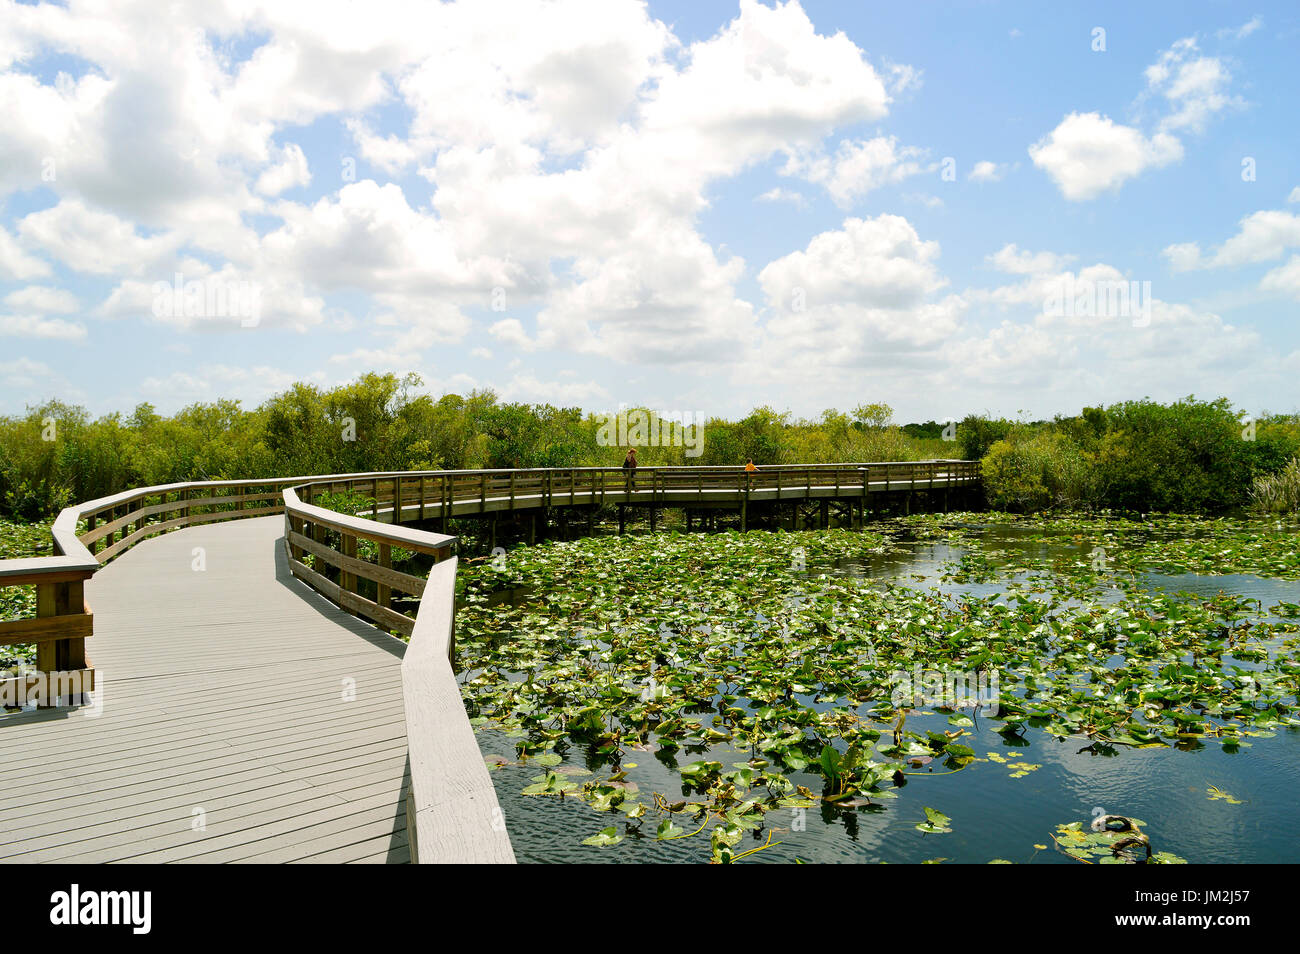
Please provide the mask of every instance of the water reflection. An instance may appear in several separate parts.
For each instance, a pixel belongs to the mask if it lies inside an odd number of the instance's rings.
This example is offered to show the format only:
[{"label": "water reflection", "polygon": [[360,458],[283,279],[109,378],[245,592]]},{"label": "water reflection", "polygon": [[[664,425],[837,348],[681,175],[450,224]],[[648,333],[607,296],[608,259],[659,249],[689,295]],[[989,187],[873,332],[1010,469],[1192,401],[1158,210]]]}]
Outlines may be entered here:
[{"label": "water reflection", "polygon": [[[1191,739],[1182,749],[1087,745],[1077,737],[1060,741],[1034,728],[1011,740],[994,731],[999,724],[978,717],[965,742],[984,760],[952,775],[938,762],[913,770],[898,798],[842,811],[824,804],[807,810],[804,830],[797,830],[794,812],[780,809],[768,815],[768,826],[778,828],[775,845],[752,858],[768,862],[917,862],[932,858],[981,863],[997,858],[1020,862],[1075,863],[1057,851],[1035,849],[1063,822],[1090,822],[1098,811],[1143,819],[1154,850],[1172,852],[1193,862],[1228,863],[1295,862],[1300,841],[1300,820],[1294,811],[1294,793],[1300,789],[1300,730],[1280,730],[1274,738],[1251,738],[1235,753]],[[518,794],[540,770],[512,765],[493,774],[519,860],[542,862],[697,862],[708,859],[706,836],[603,851],[582,846],[580,841],[608,824],[624,825],[620,815],[596,813],[577,800],[531,799]],[[895,550],[807,567],[811,575],[823,573],[937,590],[950,599],[1007,594],[1008,582],[1031,582],[1029,574],[1014,572],[993,583],[944,583],[944,570],[968,551],[957,543],[899,540]],[[1221,593],[1258,600],[1263,607],[1300,600],[1300,584],[1245,575],[1147,574],[1136,580],[1144,587],[1209,599]],[[730,768],[751,754],[724,746],[674,758],[653,752],[627,753],[642,791],[687,797],[674,763],[708,757]],[[1037,529],[998,527],[981,531],[984,543],[1009,553],[1011,566],[1087,560],[1089,551],[1076,542],[1025,539]],[[952,833],[928,836],[915,829],[927,804],[951,816]],[[514,759],[513,740],[493,731],[478,736],[484,752]],[[922,732],[949,729],[946,714],[911,715],[907,727]],[[1124,596],[1119,588],[1090,593],[1088,601],[1108,606]],[[793,782],[821,792],[821,776],[792,772]],[[1225,790],[1242,804],[1210,799],[1209,788]],[[1010,762],[1028,763],[1039,767],[1013,778]],[[833,704],[804,699],[805,704],[824,710]],[[529,594],[510,594],[508,602],[527,600]]]}]

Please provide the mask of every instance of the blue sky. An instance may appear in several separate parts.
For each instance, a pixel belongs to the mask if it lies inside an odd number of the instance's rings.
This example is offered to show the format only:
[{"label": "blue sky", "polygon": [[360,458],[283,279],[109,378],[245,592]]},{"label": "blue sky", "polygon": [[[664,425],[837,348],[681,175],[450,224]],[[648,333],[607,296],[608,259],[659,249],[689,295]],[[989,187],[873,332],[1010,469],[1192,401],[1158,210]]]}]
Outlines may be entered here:
[{"label": "blue sky", "polygon": [[[1167,3],[1133,4],[622,3],[617,0],[503,0],[499,4],[340,3],[134,5],[0,3],[0,409],[9,414],[54,395],[105,413],[148,401],[165,411],[226,396],[253,404],[298,379],[329,386],[368,370],[417,371],[433,394],[489,387],[506,399],[608,410],[627,403],[734,416],[762,403],[800,415],[886,400],[902,420],[959,417],[972,410],[1039,416],[1136,397],[1227,396],[1247,412],[1299,410],[1300,170],[1295,104],[1300,13],[1292,4]],[[1052,311],[1063,290],[1085,297],[1122,285],[1137,297],[1079,313]],[[194,292],[188,313],[160,291],[177,277]]]}]

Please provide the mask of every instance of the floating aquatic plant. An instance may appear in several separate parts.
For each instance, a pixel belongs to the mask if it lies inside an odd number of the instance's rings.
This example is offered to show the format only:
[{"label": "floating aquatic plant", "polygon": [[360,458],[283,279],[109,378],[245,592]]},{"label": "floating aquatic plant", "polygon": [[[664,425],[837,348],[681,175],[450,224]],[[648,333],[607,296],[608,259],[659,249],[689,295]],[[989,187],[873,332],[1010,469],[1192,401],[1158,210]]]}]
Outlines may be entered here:
[{"label": "floating aquatic plant", "polygon": [[[596,812],[621,814],[615,835],[647,832],[650,841],[698,840],[713,862],[732,862],[768,848],[799,811],[818,809],[825,815],[883,811],[907,784],[932,776],[1002,766],[1012,778],[1025,778],[1041,764],[999,753],[979,760],[967,741],[982,719],[1014,750],[1040,738],[1070,739],[1099,754],[1152,747],[1184,748],[1216,743],[1233,752],[1282,727],[1296,727],[1296,625],[1239,596],[1203,598],[1152,590],[1089,558],[1058,560],[1049,565],[970,548],[962,558],[969,572],[996,576],[1010,566],[1027,574],[987,595],[960,594],[814,569],[886,553],[902,544],[885,532],[828,531],[819,533],[667,534],[557,542],[522,549],[464,571],[456,641],[466,706],[478,729],[511,738],[519,761],[546,769],[523,790],[528,796],[580,799]],[[913,673],[935,674],[935,684],[997,685],[994,696],[917,689]],[[1060,530],[1089,548],[1100,527],[1082,519],[1061,521]],[[677,791],[649,781],[632,752],[670,770]],[[646,836],[614,842],[602,837],[593,846],[636,851]],[[914,521],[921,537],[946,534],[941,522]],[[581,785],[559,770],[577,766],[596,775]],[[963,546],[978,547],[978,536],[958,526]],[[500,602],[502,591],[527,594],[520,603]],[[947,829],[928,811],[925,832]],[[947,730],[927,729],[938,715]]]}]

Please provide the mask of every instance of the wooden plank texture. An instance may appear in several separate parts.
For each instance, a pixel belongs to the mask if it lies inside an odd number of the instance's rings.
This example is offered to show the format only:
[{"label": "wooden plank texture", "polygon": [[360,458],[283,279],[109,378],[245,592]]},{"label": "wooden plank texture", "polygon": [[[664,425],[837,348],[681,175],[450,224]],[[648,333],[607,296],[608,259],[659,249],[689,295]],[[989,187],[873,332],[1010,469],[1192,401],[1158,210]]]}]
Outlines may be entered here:
[{"label": "wooden plank texture", "polygon": [[[143,541],[86,582],[86,600],[95,607],[92,649],[98,684],[94,705],[0,715],[0,858],[4,863],[206,861],[407,861],[405,797],[407,753],[401,674],[405,645],[323,599],[289,574],[282,537],[283,517],[252,517],[180,530]],[[202,548],[204,570],[195,570],[195,548]]]}]

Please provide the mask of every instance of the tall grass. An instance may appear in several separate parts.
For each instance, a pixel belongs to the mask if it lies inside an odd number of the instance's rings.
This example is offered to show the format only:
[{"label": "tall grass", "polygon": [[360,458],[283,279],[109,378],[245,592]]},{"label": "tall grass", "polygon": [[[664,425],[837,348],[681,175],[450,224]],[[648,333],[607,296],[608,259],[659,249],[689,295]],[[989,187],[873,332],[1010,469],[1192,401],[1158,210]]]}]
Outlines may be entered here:
[{"label": "tall grass", "polygon": [[1291,513],[1300,510],[1300,457],[1293,457],[1279,472],[1259,476],[1255,479],[1251,495],[1253,504],[1259,509],[1272,513]]}]

